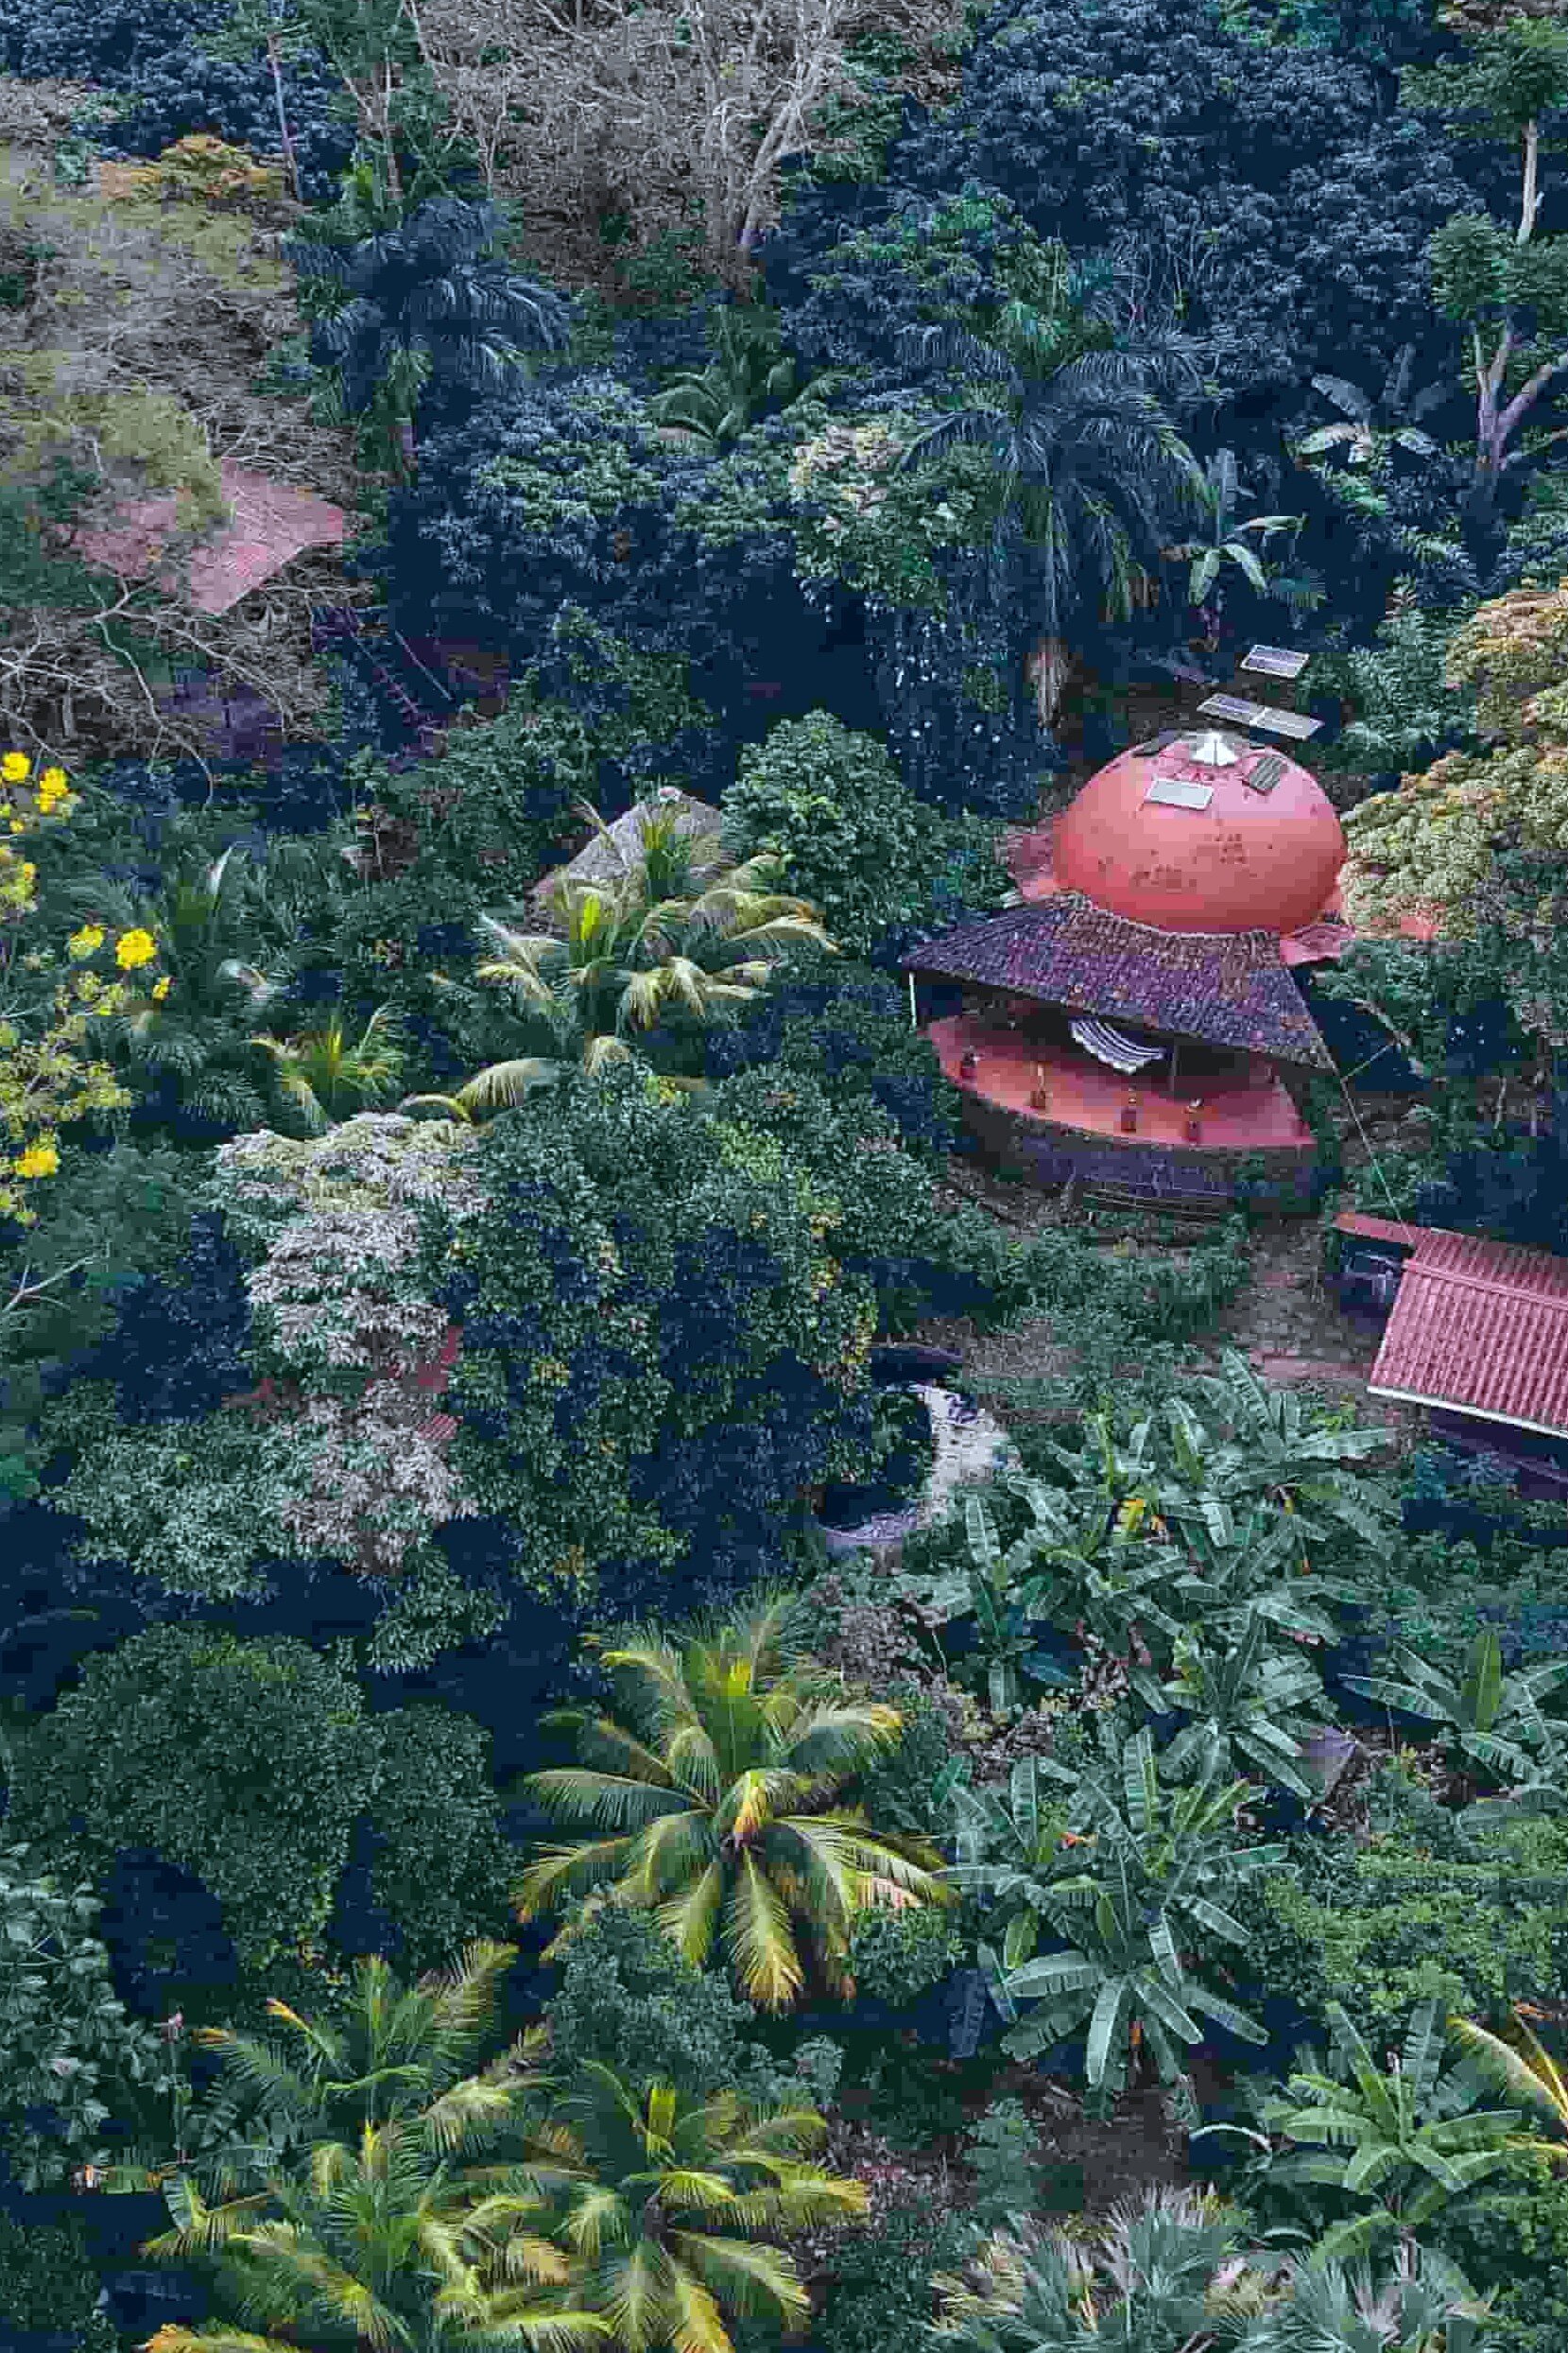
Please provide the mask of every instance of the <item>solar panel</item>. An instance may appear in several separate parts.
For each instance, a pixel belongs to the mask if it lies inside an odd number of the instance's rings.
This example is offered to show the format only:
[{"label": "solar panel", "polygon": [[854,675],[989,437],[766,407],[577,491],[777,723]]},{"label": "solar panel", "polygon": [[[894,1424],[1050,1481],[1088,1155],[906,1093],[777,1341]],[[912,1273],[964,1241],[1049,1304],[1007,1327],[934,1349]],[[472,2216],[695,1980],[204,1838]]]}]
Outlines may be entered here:
[{"label": "solar panel", "polygon": [[1303,739],[1318,732],[1322,723],[1319,719],[1296,713],[1278,710],[1228,695],[1215,695],[1198,706],[1200,714],[1232,720],[1256,730],[1279,734],[1293,739]]},{"label": "solar panel", "polygon": [[1163,731],[1144,742],[1131,747],[1131,755],[1143,758],[1153,757],[1171,744],[1180,740],[1187,731],[1176,729]]},{"label": "solar panel", "polygon": [[1255,762],[1242,780],[1252,789],[1262,794],[1271,791],[1283,776],[1286,763],[1283,754],[1270,752]]},{"label": "solar panel", "polygon": [[1179,777],[1164,776],[1153,779],[1146,791],[1145,801],[1197,810],[1206,809],[1213,799],[1214,787]]},{"label": "solar panel", "polygon": [[1294,679],[1300,676],[1311,657],[1307,652],[1265,645],[1254,645],[1241,664],[1242,670],[1286,679]]}]

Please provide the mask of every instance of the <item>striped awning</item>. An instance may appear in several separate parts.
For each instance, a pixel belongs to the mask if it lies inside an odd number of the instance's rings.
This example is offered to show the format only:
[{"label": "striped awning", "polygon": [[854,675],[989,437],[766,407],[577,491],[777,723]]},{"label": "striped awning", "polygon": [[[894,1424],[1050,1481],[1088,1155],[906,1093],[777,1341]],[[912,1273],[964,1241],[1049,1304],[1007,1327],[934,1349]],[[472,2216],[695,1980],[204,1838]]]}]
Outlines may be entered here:
[{"label": "striped awning", "polygon": [[1093,1017],[1075,1018],[1070,1024],[1071,1035],[1097,1059],[1126,1075],[1130,1075],[1163,1057],[1167,1049],[1164,1046],[1138,1042],[1125,1035],[1108,1023]]}]

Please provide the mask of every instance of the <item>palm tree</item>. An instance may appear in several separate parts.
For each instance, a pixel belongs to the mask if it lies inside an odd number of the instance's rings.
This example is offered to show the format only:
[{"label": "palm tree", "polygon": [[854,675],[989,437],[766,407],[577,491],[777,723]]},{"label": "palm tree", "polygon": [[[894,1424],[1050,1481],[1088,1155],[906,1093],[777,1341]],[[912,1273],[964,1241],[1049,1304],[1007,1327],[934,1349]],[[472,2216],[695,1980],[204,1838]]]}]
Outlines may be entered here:
[{"label": "palm tree", "polygon": [[838,1683],[803,1660],[794,1640],[795,1601],[765,1596],[738,1619],[672,1641],[651,1631],[603,1655],[629,1721],[589,1709],[567,1709],[547,1720],[577,1732],[582,1765],[529,1774],[524,1785],[560,1820],[610,1833],[550,1847],[525,1873],[514,1898],[525,1921],[569,1895],[613,1884],[627,1901],[647,1908],[692,1963],[704,1964],[717,1936],[745,1996],[772,2011],[791,2006],[806,1983],[809,1967],[836,1995],[853,1994],[846,1958],[854,1919],[869,1907],[949,1902],[937,1849],[921,1837],[877,1833],[859,1808],[841,1803],[846,1783],[898,1744],[903,1720],[890,1705],[845,1697]]},{"label": "palm tree", "polygon": [[1519,2133],[1520,2109],[1479,2109],[1480,2078],[1473,2067],[1443,2068],[1446,2036],[1434,2001],[1414,2010],[1402,2051],[1381,2069],[1342,2005],[1328,2006],[1333,2049],[1328,2071],[1299,2071],[1259,2111],[1268,2131],[1318,2154],[1288,2156],[1270,2170],[1280,2182],[1332,2186],[1365,2203],[1365,2211],[1331,2225],[1320,2245],[1325,2256],[1359,2255],[1387,2234],[1410,2238],[1453,2201],[1500,2171],[1515,2152],[1550,2152],[1552,2145]]},{"label": "palm tree", "polygon": [[381,441],[395,469],[405,476],[413,468],[413,418],[425,387],[461,402],[502,390],[535,352],[563,350],[569,341],[570,317],[563,297],[489,256],[505,224],[499,207],[443,195],[422,204],[403,222],[347,250],[293,239],[285,243],[315,315],[310,355],[316,366],[332,370],[340,413],[368,418],[370,439]]},{"label": "palm tree", "polygon": [[303,2178],[280,2177],[250,2196],[209,2207],[193,2183],[181,2177],[164,2190],[175,2227],[145,2242],[142,2252],[156,2261],[213,2260],[219,2297],[235,2310],[239,2326],[166,2326],[149,2341],[149,2353],[297,2353],[302,2340],[318,2353],[358,2353],[395,2346],[402,2353],[500,2353],[503,2347],[527,2348],[529,2353],[577,2353],[612,2336],[608,2323],[571,2299],[571,2260],[526,2223],[537,2206],[536,2175],[526,2164],[459,2168],[455,2161],[478,2137],[466,2120],[452,2117],[440,2132],[409,2116],[362,2129],[354,2142],[320,2141]]},{"label": "palm tree", "polygon": [[762,306],[726,304],[710,317],[709,335],[715,356],[702,372],[679,372],[647,405],[667,440],[691,441],[714,451],[745,431],[759,409],[774,399],[784,405],[799,394],[793,357],[781,355],[778,314]]},{"label": "palm tree", "polygon": [[271,1058],[276,1087],[311,1136],[324,1133],[329,1127],[366,1107],[386,1100],[402,1071],[404,1055],[394,1037],[388,1008],[383,1005],[372,1013],[356,1041],[351,1042],[340,1015],[322,1029],[282,1040],[268,1033],[252,1036],[250,1043]]},{"label": "palm tree", "polygon": [[[153,2341],[163,2353],[286,2353],[302,2328],[320,2353],[394,2347],[416,2353],[523,2347],[570,2353],[607,2335],[606,2324],[570,2297],[571,2262],[535,2226],[539,2176],[522,2158],[528,2084],[508,2053],[474,2076],[466,2072],[491,2031],[499,1982],[517,1956],[514,1946],[476,1943],[455,1971],[403,1987],[382,1959],[360,1962],[343,2023],[307,2020],[280,2001],[267,2006],[303,2049],[294,2060],[268,2039],[215,2028],[198,2033],[264,2120],[248,2147],[226,2146],[196,2156],[162,2185],[175,2227],[143,2246],[154,2260],[215,2259],[220,2296],[236,2309],[242,2327],[164,2328]],[[521,2144],[514,2161],[461,2164],[511,2137]],[[254,2324],[290,2331],[288,2338],[249,2333]]]},{"label": "palm tree", "polygon": [[1241,488],[1233,451],[1224,447],[1204,465],[1202,488],[1197,492],[1207,528],[1207,535],[1167,545],[1159,551],[1164,560],[1191,562],[1186,602],[1200,606],[1227,561],[1238,567],[1259,594],[1269,594],[1272,585],[1252,545],[1244,538],[1245,533],[1259,533],[1264,546],[1282,530],[1299,531],[1306,517],[1273,514],[1255,517],[1239,524],[1234,517]]},{"label": "palm tree", "polygon": [[1091,2229],[1072,2235],[1021,2216],[982,2242],[960,2275],[939,2274],[933,2281],[940,2313],[932,2336],[956,2353],[1198,2353],[1239,2343],[1266,2303],[1267,2274],[1245,2249],[1238,2218],[1216,2200],[1191,2191],[1161,2188],[1117,2206]]},{"label": "palm tree", "polygon": [[[807,903],[759,888],[778,863],[763,855],[724,873],[694,895],[649,902],[646,867],[614,884],[561,883],[552,900],[561,933],[526,933],[496,917],[481,917],[482,933],[500,950],[476,967],[479,980],[508,989],[544,1049],[491,1065],[451,1096],[422,1095],[408,1099],[409,1106],[437,1106],[464,1118],[521,1103],[538,1087],[554,1083],[575,1061],[592,1077],[612,1062],[633,1060],[630,1033],[652,1031],[672,1013],[704,1026],[730,1007],[751,1001],[768,984],[778,954],[799,941],[835,950]],[[655,844],[654,858],[678,868],[681,854]]]},{"label": "palm tree", "polygon": [[[142,970],[143,993],[107,1025],[116,1056],[150,1090],[172,1085],[184,1107],[203,1117],[236,1127],[260,1124],[266,1106],[248,1070],[243,1044],[235,1031],[235,1016],[247,1007],[257,1011],[275,993],[272,984],[245,954],[267,912],[258,883],[239,845],[232,845],[215,859],[178,864],[154,899],[122,898],[121,927],[140,926],[157,943],[157,958]],[[101,911],[106,894],[99,888],[95,903]]]},{"label": "palm tree", "polygon": [[[492,2089],[476,2094],[467,2079],[492,2032],[500,1984],[517,1957],[517,1946],[481,1939],[466,1948],[452,1971],[432,1973],[405,1987],[380,1956],[359,1960],[337,2019],[305,2019],[280,1999],[267,1999],[266,2012],[287,2031],[284,2038],[216,2027],[194,2029],[187,2041],[220,2055],[222,2076],[202,2097],[183,2100],[173,2148],[117,2171],[117,2188],[158,2189],[174,2173],[183,2173],[218,2198],[264,2186],[280,2170],[298,2171],[314,2144],[410,2113],[437,2114],[449,2095],[492,2116],[508,2113]],[[485,2086],[506,2070],[504,2061],[480,2080]]]},{"label": "palm tree", "polygon": [[824,2119],[810,2108],[756,2111],[732,2092],[700,2103],[663,2082],[637,2087],[600,2062],[584,2062],[539,2137],[541,2202],[531,2219],[570,2258],[573,2298],[603,2320],[621,2353],[675,2345],[687,2353],[733,2353],[726,2316],[765,2317],[793,2328],[809,2314],[810,2303],[790,2254],[759,2240],[868,2212],[868,2192],[858,2180],[834,2177],[802,2157],[827,2132]]},{"label": "palm tree", "polygon": [[1043,558],[1043,606],[1029,663],[1043,727],[1053,718],[1068,666],[1061,632],[1089,573],[1116,617],[1129,618],[1134,602],[1136,545],[1152,554],[1163,543],[1162,515],[1198,498],[1205,476],[1150,388],[1198,378],[1195,344],[1178,333],[1147,334],[1133,348],[1116,344],[1104,274],[1071,265],[1057,247],[1057,267],[1030,301],[1014,297],[979,334],[949,324],[906,330],[903,348],[917,362],[963,371],[962,406],[949,408],[905,447],[898,463],[905,468],[960,440],[986,443],[991,452],[999,510],[992,536],[993,567],[1022,540]]}]

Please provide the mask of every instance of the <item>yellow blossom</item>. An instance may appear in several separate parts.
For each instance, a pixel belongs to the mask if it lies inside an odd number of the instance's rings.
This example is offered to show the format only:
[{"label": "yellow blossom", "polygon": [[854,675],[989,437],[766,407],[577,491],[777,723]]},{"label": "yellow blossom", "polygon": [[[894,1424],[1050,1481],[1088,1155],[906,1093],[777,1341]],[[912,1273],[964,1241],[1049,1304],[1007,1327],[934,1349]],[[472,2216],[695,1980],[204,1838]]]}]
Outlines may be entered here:
[{"label": "yellow blossom", "polygon": [[154,985],[151,992],[152,1000],[156,1003],[162,1003],[166,997],[170,990],[171,982],[168,976],[164,976]]},{"label": "yellow blossom", "polygon": [[137,927],[127,932],[118,940],[115,951],[116,960],[121,969],[129,971],[146,964],[156,958],[158,952],[156,941],[145,928]]},{"label": "yellow blossom", "polygon": [[73,959],[80,959],[94,954],[103,943],[106,935],[102,927],[94,924],[87,924],[71,936],[66,943],[68,951]]},{"label": "yellow blossom", "polygon": [[26,782],[31,774],[32,764],[29,756],[20,752],[10,752],[0,757],[0,775],[8,785]]},{"label": "yellow blossom", "polygon": [[43,771],[40,780],[40,792],[58,796],[68,789],[66,772],[58,766],[52,766]]},{"label": "yellow blossom", "polygon": [[58,1149],[53,1142],[45,1139],[32,1145],[13,1163],[13,1171],[16,1176],[26,1179],[51,1176],[58,1171],[60,1161]]}]

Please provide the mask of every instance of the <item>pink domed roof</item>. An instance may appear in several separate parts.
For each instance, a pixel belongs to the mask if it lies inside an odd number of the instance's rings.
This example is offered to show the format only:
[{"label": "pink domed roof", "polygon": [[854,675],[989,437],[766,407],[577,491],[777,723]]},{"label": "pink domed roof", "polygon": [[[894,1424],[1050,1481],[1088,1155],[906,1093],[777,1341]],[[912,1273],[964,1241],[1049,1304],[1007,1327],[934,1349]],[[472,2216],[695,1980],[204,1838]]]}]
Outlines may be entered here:
[{"label": "pink domed roof", "polygon": [[[1093,775],[1057,822],[1051,850],[1055,888],[1075,891],[1125,918],[1171,931],[1221,933],[1261,928],[1287,935],[1312,921],[1326,907],[1348,849],[1335,809],[1311,774],[1280,753],[1265,751],[1236,736],[1220,739],[1237,756],[1230,766],[1194,760],[1193,747],[1215,737],[1195,729],[1152,757],[1125,753]],[[1255,773],[1263,785],[1272,771],[1274,782],[1260,791],[1246,780]]]}]

